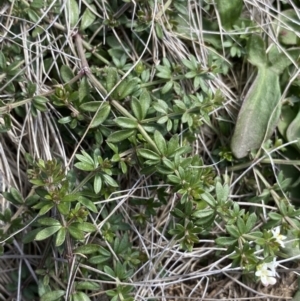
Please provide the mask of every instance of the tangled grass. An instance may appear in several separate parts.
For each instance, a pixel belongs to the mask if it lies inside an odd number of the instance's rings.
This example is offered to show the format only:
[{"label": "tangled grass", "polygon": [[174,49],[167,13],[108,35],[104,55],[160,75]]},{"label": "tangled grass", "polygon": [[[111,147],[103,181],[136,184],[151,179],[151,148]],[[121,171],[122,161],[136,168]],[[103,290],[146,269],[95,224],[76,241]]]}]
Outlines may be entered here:
[{"label": "tangled grass", "polygon": [[[266,232],[275,225],[268,213],[283,213],[280,204],[284,202],[297,211],[299,205],[298,178],[297,128],[288,135],[283,134],[294,119],[299,105],[299,77],[298,58],[289,52],[290,48],[298,50],[299,42],[299,1],[235,1],[237,8],[229,4],[228,16],[221,11],[226,1],[102,1],[43,1],[10,1],[2,5],[0,12],[1,66],[0,111],[0,163],[2,192],[0,203],[2,211],[0,239],[2,244],[0,287],[0,300],[216,300],[297,300],[299,245],[293,245],[299,234],[298,216],[287,215],[279,221],[290,241],[284,250],[274,243],[268,256],[280,257],[276,287],[264,287],[254,276],[257,262],[264,259],[264,248],[256,246],[253,254],[244,253],[246,260],[235,266],[231,255],[238,253],[230,245],[217,243],[217,238],[230,236],[224,219],[215,216],[209,225],[196,221],[193,212],[205,209],[201,195],[206,193],[215,196],[216,182],[224,185],[229,192],[227,198],[237,204],[245,222],[253,211],[258,217],[253,228],[256,232],[267,224]],[[290,60],[280,78],[282,111],[281,122],[269,140],[265,140],[260,152],[253,152],[245,159],[234,159],[229,144],[240,107],[255,79],[257,68],[247,60],[249,53],[247,42],[252,35],[262,36],[268,52],[273,44]],[[159,165],[154,154],[144,151],[167,146],[173,136],[177,136],[182,158],[193,158],[185,168],[194,177],[200,177],[187,195],[186,204],[191,200],[192,208],[182,202],[184,188],[171,181],[167,170]],[[84,217],[79,214],[83,200],[68,209],[73,216],[61,209],[39,207],[47,193],[61,191],[66,180],[70,195],[81,192],[80,197],[90,198],[93,205],[85,202]],[[75,217],[77,224],[74,233],[65,233],[61,245],[50,235],[41,232],[42,227],[58,225],[46,219],[38,225],[39,218],[55,218],[67,229]],[[137,118],[132,102],[134,97],[141,102],[143,93],[149,93],[152,103],[139,122],[144,132],[136,125],[129,126],[132,114]],[[190,220],[197,231],[186,238],[178,234],[179,225],[188,228]],[[78,222],[95,226],[94,230],[84,232],[84,239],[80,238]],[[78,161],[86,162],[91,158],[96,169],[79,169]],[[43,174],[60,180],[49,184],[37,184]],[[122,82],[132,89],[124,98],[120,87]],[[112,135],[121,130],[128,136],[124,139]],[[110,110],[105,118],[104,104],[109,102]],[[91,102],[99,102],[96,111],[92,107]],[[176,158],[162,154],[172,163]],[[91,248],[96,245],[103,249],[94,252]],[[103,174],[95,177],[99,165]],[[180,218],[178,211],[184,212],[185,219]],[[108,89],[110,76],[115,80]],[[286,16],[286,10],[297,13]],[[241,4],[241,14],[235,11]],[[39,232],[45,240],[36,238]],[[53,174],[46,174],[53,167]],[[239,242],[240,250],[245,246]]]}]

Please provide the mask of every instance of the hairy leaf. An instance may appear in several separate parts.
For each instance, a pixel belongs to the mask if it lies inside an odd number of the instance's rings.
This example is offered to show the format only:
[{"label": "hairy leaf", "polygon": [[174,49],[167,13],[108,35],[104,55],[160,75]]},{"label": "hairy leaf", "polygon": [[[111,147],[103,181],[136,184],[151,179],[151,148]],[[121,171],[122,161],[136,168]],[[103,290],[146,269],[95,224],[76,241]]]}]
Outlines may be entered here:
[{"label": "hairy leaf", "polygon": [[279,76],[270,69],[268,68],[259,68],[257,76],[248,93],[240,110],[231,142],[231,149],[236,158],[242,158],[246,156],[250,150],[256,149],[260,147],[266,138],[268,138],[272,133],[278,121],[280,113],[280,98],[281,96],[279,80]]}]

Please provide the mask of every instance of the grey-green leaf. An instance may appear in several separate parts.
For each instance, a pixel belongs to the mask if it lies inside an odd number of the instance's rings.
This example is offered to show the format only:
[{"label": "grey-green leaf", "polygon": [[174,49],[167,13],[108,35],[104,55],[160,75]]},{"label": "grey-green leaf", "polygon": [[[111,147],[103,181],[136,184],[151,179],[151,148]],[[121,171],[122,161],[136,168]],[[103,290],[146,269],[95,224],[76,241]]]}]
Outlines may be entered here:
[{"label": "grey-green leaf", "polygon": [[98,174],[96,174],[94,180],[94,190],[95,194],[97,194],[101,191],[102,185],[102,180],[100,175]]},{"label": "grey-green leaf", "polygon": [[261,146],[265,139],[271,135],[278,121],[281,107],[280,103],[281,93],[280,91],[279,76],[270,69],[268,68],[259,68],[257,76],[245,98],[244,102],[240,110],[231,142],[231,149],[236,158],[242,158],[246,156],[250,150],[257,149]]},{"label": "grey-green leaf", "polygon": [[271,69],[278,74],[281,74],[286,68],[292,64],[292,59],[296,62],[298,58],[300,53],[300,48],[294,48],[286,51],[290,58],[284,53],[279,51],[275,44],[273,45],[270,50],[268,54],[269,63],[271,64]]},{"label": "grey-green leaf", "polygon": [[73,301],[91,301],[91,300],[88,295],[83,292],[79,291],[75,293],[71,296],[73,297],[72,300]]},{"label": "grey-green leaf", "polygon": [[300,109],[297,115],[294,119],[290,124],[287,129],[286,134],[287,140],[290,142],[295,140],[299,140],[298,141],[296,145],[299,150],[300,150]]},{"label": "grey-green leaf", "polygon": [[61,230],[60,228],[56,235],[55,246],[57,246],[57,247],[63,244],[65,240],[66,236],[66,230],[65,228],[61,228]]},{"label": "grey-green leaf", "polygon": [[[96,18],[95,14],[88,8],[86,8],[84,12],[82,17],[80,29],[83,30],[84,30],[90,26],[91,25],[92,25]],[[95,5],[90,5],[90,9],[91,8],[96,11],[96,9]]]},{"label": "grey-green leaf", "polygon": [[125,128],[132,129],[136,128],[138,124],[137,121],[127,117],[119,117],[115,119],[116,124],[122,128],[127,129]]},{"label": "grey-green leaf", "polygon": [[165,139],[159,131],[155,131],[154,134],[154,140],[156,145],[158,149],[162,155],[165,155],[167,151],[167,145]]},{"label": "grey-green leaf", "polygon": [[60,73],[62,78],[65,83],[69,82],[74,76],[73,72],[70,67],[66,65],[62,65],[62,67],[60,69]]},{"label": "grey-green leaf", "polygon": [[79,101],[81,102],[84,98],[85,97],[89,95],[90,91],[90,89],[88,81],[86,76],[85,76],[81,79],[79,87]]},{"label": "grey-green leaf", "polygon": [[110,106],[108,103],[104,103],[100,110],[99,108],[99,110],[97,114],[96,112],[96,116],[91,123],[90,127],[92,128],[96,127],[104,122],[107,118],[110,112],[111,107]]},{"label": "grey-green leaf", "polygon": [[61,226],[60,222],[57,220],[53,218],[49,217],[42,217],[44,218],[40,218],[38,221],[39,224],[46,226]]},{"label": "grey-green leaf", "polygon": [[237,20],[239,18],[242,11],[243,5],[243,0],[216,0],[216,5],[221,19],[222,25],[225,29],[228,29],[232,27],[232,26]]},{"label": "grey-green leaf", "polygon": [[266,53],[265,44],[263,40],[259,35],[253,34],[249,39],[247,46],[248,54],[248,61],[252,64],[258,67],[263,67],[267,65],[267,58]]},{"label": "grey-green leaf", "polygon": [[76,290],[89,290],[91,291],[96,290],[100,290],[101,288],[100,284],[90,281],[83,281],[76,283]]},{"label": "grey-green leaf", "polygon": [[64,290],[58,290],[54,291],[48,292],[43,295],[42,295],[40,300],[43,301],[53,301],[57,300],[63,296],[64,296],[65,292]]},{"label": "grey-green leaf", "polygon": [[90,101],[92,102],[87,102],[80,105],[80,109],[81,109],[87,112],[96,112],[101,104],[104,102],[101,101]]},{"label": "grey-green leaf", "polygon": [[5,56],[1,50],[0,53],[0,68],[2,69],[6,68],[6,60]]},{"label": "grey-green leaf", "polygon": [[106,83],[106,88],[107,92],[110,92],[114,87],[117,83],[119,79],[117,71],[115,68],[110,68],[107,70]]},{"label": "grey-green leaf", "polygon": [[61,229],[63,227],[61,226],[50,226],[52,227],[48,227],[44,229],[37,233],[36,238],[35,236],[35,240],[43,240],[51,236]]},{"label": "grey-green leaf", "polygon": [[145,117],[143,117],[143,112],[140,102],[140,100],[133,96],[132,95],[131,102],[131,108],[135,117],[140,121],[141,120]]},{"label": "grey-green leaf", "polygon": [[141,94],[139,98],[140,104],[142,111],[142,119],[144,119],[147,115],[147,113],[151,103],[151,98],[149,92],[146,90],[144,90]]},{"label": "grey-green leaf", "polygon": [[117,131],[113,133],[108,137],[107,141],[109,142],[116,143],[124,140],[134,135],[135,131],[136,130],[131,130],[125,129],[127,130],[123,130]]},{"label": "grey-green leaf", "polygon": [[68,18],[69,23],[71,27],[75,27],[78,21],[79,17],[79,11],[78,2],[75,0],[67,0],[67,4]]},{"label": "grey-green leaf", "polygon": [[119,100],[121,100],[125,98],[131,94],[136,87],[138,82],[137,81],[134,77],[133,79],[127,80],[123,80],[120,84],[116,89],[115,93],[118,95],[117,98]]},{"label": "grey-green leaf", "polygon": [[156,153],[150,150],[146,149],[138,149],[137,151],[138,155],[146,159],[150,160],[159,161],[161,159],[159,155]]},{"label": "grey-green leaf", "polygon": [[83,245],[78,247],[74,250],[74,253],[86,254],[90,254],[95,253],[99,251],[100,247],[98,244],[85,244],[87,245]]},{"label": "grey-green leaf", "polygon": [[280,13],[277,20],[275,20],[274,25],[274,32],[279,33],[278,36],[280,42],[286,45],[299,45],[300,40],[299,37],[300,25],[299,14],[297,10],[293,8],[292,9],[288,9]]}]

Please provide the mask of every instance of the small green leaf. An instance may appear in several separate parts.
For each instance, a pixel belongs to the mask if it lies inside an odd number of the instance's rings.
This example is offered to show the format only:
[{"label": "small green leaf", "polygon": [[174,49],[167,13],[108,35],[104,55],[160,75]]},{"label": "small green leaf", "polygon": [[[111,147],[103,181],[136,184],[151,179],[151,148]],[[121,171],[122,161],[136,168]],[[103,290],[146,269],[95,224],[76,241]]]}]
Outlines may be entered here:
[{"label": "small green leaf", "polygon": [[235,244],[236,244],[237,240],[236,238],[230,237],[219,237],[214,241],[219,245],[227,247]]},{"label": "small green leaf", "polygon": [[47,27],[45,26],[41,27],[35,27],[31,34],[33,38],[35,38],[44,33],[45,29],[42,27]]},{"label": "small green leaf", "polygon": [[228,233],[235,238],[239,238],[241,235],[239,231],[236,226],[232,225],[227,225],[225,226]]},{"label": "small green leaf", "polygon": [[156,34],[159,39],[163,39],[163,31],[161,26],[158,22],[157,24],[156,22],[155,27]]},{"label": "small green leaf", "polygon": [[160,118],[157,120],[158,125],[159,124],[163,124],[169,121],[169,117],[168,116],[164,116]]},{"label": "small green leaf", "polygon": [[109,103],[105,102],[99,110],[95,117],[91,123],[90,126],[92,128],[96,127],[102,124],[107,118],[110,112],[111,108],[109,104]]},{"label": "small green leaf", "polygon": [[115,272],[108,266],[104,266],[104,272],[113,277],[114,279],[115,275]]},{"label": "small green leaf", "polygon": [[67,0],[67,4],[68,20],[71,27],[75,27],[79,19],[79,11],[78,2],[75,0]]},{"label": "small green leaf", "polygon": [[194,64],[194,61],[189,60],[185,59],[182,59],[182,62],[188,69],[193,70],[197,69],[197,64],[198,63]]},{"label": "small green leaf", "polygon": [[[88,27],[92,25],[96,18],[95,14],[88,8],[86,8],[84,12],[81,20],[81,24],[80,29],[83,31],[88,28]],[[89,7],[95,11],[97,11],[95,5],[89,5]]]},{"label": "small green leaf", "polygon": [[87,102],[80,105],[80,109],[81,109],[87,112],[96,112],[98,110],[99,106],[103,104],[103,102],[101,101],[90,101],[92,102]]},{"label": "small green leaf", "polygon": [[95,166],[93,165],[88,164],[84,162],[77,162],[75,165],[75,167],[81,170],[87,171],[91,171],[95,170]]},{"label": "small green leaf", "polygon": [[159,131],[155,131],[154,134],[154,140],[157,147],[161,154],[164,155],[167,153],[167,145],[165,139]]},{"label": "small green leaf", "polygon": [[54,207],[54,204],[53,203],[49,203],[45,205],[40,209],[39,214],[39,215],[43,215],[45,214]]},{"label": "small green leaf", "polygon": [[61,214],[66,215],[69,213],[70,209],[70,202],[60,202],[57,206],[58,211],[59,211]]},{"label": "small green leaf", "polygon": [[78,200],[78,197],[81,195],[78,193],[74,193],[72,194],[68,194],[63,197],[61,201],[64,202],[72,202]]},{"label": "small green leaf", "polygon": [[165,94],[170,91],[173,86],[173,81],[168,81],[163,87],[161,91],[162,94]]},{"label": "small green leaf", "polygon": [[290,124],[287,129],[286,134],[287,140],[290,142],[297,140],[296,146],[300,151],[300,111],[299,109],[298,113],[294,119]]},{"label": "small green leaf", "polygon": [[72,117],[70,116],[65,116],[67,117],[60,118],[58,121],[58,123],[63,124],[67,124],[71,122],[72,121]]},{"label": "small green leaf", "polygon": [[31,10],[33,9],[28,9],[27,12],[30,20],[35,23],[40,23],[38,22],[40,17],[39,16],[36,12],[37,11]]},{"label": "small green leaf", "polygon": [[268,58],[271,65],[270,69],[272,69],[275,73],[280,74],[288,67],[292,64],[292,63],[291,59],[294,59],[295,63],[296,62],[299,56],[299,49],[294,49],[286,50],[286,53],[292,58],[290,59],[284,52],[280,52],[276,45],[272,45],[272,46],[268,54]]},{"label": "small green leaf", "polygon": [[173,183],[179,184],[180,182],[181,184],[181,179],[178,177],[174,175],[169,175],[167,176],[169,180]]},{"label": "small green leaf", "polygon": [[108,142],[115,143],[122,141],[134,135],[135,131],[136,130],[132,130],[126,129],[127,130],[123,130],[117,131],[111,134],[107,139]]},{"label": "small green leaf", "polygon": [[6,67],[6,58],[2,51],[0,51],[0,67],[1,69],[5,69]]},{"label": "small green leaf", "polygon": [[55,245],[56,247],[60,246],[64,243],[66,236],[66,230],[65,228],[61,228],[57,233],[56,236]]},{"label": "small green leaf", "polygon": [[192,216],[200,219],[210,216],[213,216],[214,214],[214,210],[209,208],[208,209],[204,209],[198,210],[192,213]]},{"label": "small green leaf", "polygon": [[72,294],[72,301],[91,301],[91,300],[88,295],[83,292],[75,292],[77,293]]},{"label": "small green leaf", "polygon": [[146,149],[138,149],[137,151],[138,155],[146,159],[151,160],[160,161],[161,157],[156,153],[150,150]]},{"label": "small green leaf", "polygon": [[140,121],[141,120],[144,118],[143,113],[142,106],[141,108],[140,100],[133,96],[131,99],[131,108],[135,117]]},{"label": "small green leaf", "polygon": [[[244,220],[240,217],[238,217],[237,220],[237,227],[240,234],[245,234],[246,232],[246,225]],[[230,233],[228,229],[227,228],[227,225],[226,228],[228,230],[229,234]],[[234,227],[236,226],[230,225],[232,226],[228,226],[229,227],[233,226]]]},{"label": "small green leaf", "polygon": [[157,73],[156,74],[157,77],[165,79],[170,79],[172,78],[172,74],[171,69],[165,66],[158,65],[157,67],[156,67],[159,72]]},{"label": "small green leaf", "polygon": [[100,284],[96,283],[97,282],[87,281],[82,281],[75,284],[75,289],[78,290],[90,290],[88,291],[100,290],[101,288]]},{"label": "small green leaf", "polygon": [[142,118],[140,119],[144,119],[147,115],[148,110],[151,104],[151,99],[150,94],[147,90],[143,90],[139,98],[140,105],[142,110]]},{"label": "small green leaf", "polygon": [[133,92],[136,87],[138,83],[136,79],[134,77],[133,79],[127,80],[126,79],[121,82],[117,87],[113,94],[117,100],[122,100],[128,96]]},{"label": "small green leaf", "polygon": [[80,196],[78,199],[78,201],[88,209],[93,212],[97,213],[98,212],[97,208],[94,203],[87,198],[86,197]]},{"label": "small green leaf", "polygon": [[30,7],[32,8],[39,9],[43,8],[45,4],[43,0],[34,0],[30,3]]},{"label": "small green leaf", "polygon": [[85,232],[90,232],[88,233],[94,232],[96,231],[96,227],[92,224],[88,222],[83,222],[79,223],[73,223],[72,225],[77,227],[77,229],[78,229]]},{"label": "small green leaf", "polygon": [[94,264],[100,264],[109,260],[111,256],[97,255],[98,256],[94,256],[88,259],[89,263]]},{"label": "small green leaf", "polygon": [[246,228],[245,233],[250,233],[251,229],[252,230],[256,223],[257,219],[257,217],[255,213],[251,213],[248,218],[246,222]]},{"label": "small green leaf", "polygon": [[217,200],[220,202],[226,202],[228,198],[229,194],[230,190],[229,192],[229,186],[227,185],[221,186],[223,185],[219,182],[217,182],[216,187],[216,192]]},{"label": "small green leaf", "polygon": [[43,217],[38,220],[38,223],[45,226],[61,226],[61,223],[57,220],[53,218],[49,217]]},{"label": "small green leaf", "polygon": [[58,290],[54,291],[48,292],[41,296],[41,297],[40,301],[54,301],[59,299],[63,296],[65,295],[65,291],[63,290]]},{"label": "small green leaf", "polygon": [[300,30],[300,26],[298,10],[293,8],[282,11],[279,15],[278,13],[278,18],[274,19],[274,24],[275,24],[274,28],[274,32],[278,33],[278,38],[280,42],[286,45],[299,45],[300,40],[299,37],[298,33]]},{"label": "small green leaf", "polygon": [[33,108],[33,107],[38,110],[42,112],[46,112],[47,110],[47,106],[45,104],[39,103],[38,103],[33,100],[33,105],[32,110]]},{"label": "small green leaf", "polygon": [[117,187],[119,186],[117,182],[110,176],[106,174],[103,174],[104,182],[108,185],[112,187]]},{"label": "small green leaf", "polygon": [[80,160],[80,161],[90,165],[94,165],[94,161],[92,157],[86,152],[85,151],[81,151],[82,155],[81,154],[77,154],[75,155],[78,160]]},{"label": "small green leaf", "polygon": [[3,114],[2,116],[4,123],[5,124],[0,125],[0,133],[4,133],[8,132],[11,128],[11,119],[10,114]]},{"label": "small green leaf", "polygon": [[79,89],[79,101],[81,102],[84,98],[90,94],[90,87],[86,76],[82,77],[80,82]]},{"label": "small green leaf", "polygon": [[203,199],[211,208],[215,208],[216,206],[216,201],[211,194],[207,192],[208,193],[201,194],[202,201]]},{"label": "small green leaf", "polygon": [[61,224],[60,226],[54,226],[48,227],[38,232],[35,238],[35,240],[43,240],[51,236],[57,232],[62,228]]},{"label": "small green leaf", "polygon": [[230,29],[236,21],[237,21],[241,14],[243,6],[243,0],[229,0],[231,1],[225,0],[216,0],[216,5],[221,19],[222,25],[225,29]]},{"label": "small green leaf", "polygon": [[34,98],[33,96],[33,101],[36,103],[43,104],[48,102],[48,99],[46,97],[40,96],[35,96]]},{"label": "small green leaf", "polygon": [[13,187],[11,187],[10,192],[10,193],[14,199],[15,200],[19,203],[22,204],[24,203],[24,200],[22,196],[18,190]]},{"label": "small green leaf", "polygon": [[106,82],[106,86],[107,92],[109,92],[114,88],[117,83],[119,79],[117,71],[115,68],[109,68],[107,71]]},{"label": "small green leaf", "polygon": [[124,117],[119,117],[114,120],[116,124],[122,128],[125,128],[132,129],[136,128],[138,124],[137,121],[130,118]]},{"label": "small green leaf", "polygon": [[67,229],[71,236],[76,239],[79,240],[83,240],[84,238],[84,232],[78,229],[79,228],[75,225],[71,224]]},{"label": "small green leaf", "polygon": [[283,219],[282,215],[279,214],[275,212],[271,212],[267,215],[271,218],[270,219],[277,221],[281,221]]},{"label": "small green leaf", "polygon": [[97,194],[101,191],[102,185],[102,180],[100,175],[98,173],[96,176],[95,174],[94,181],[94,190],[95,194]]},{"label": "small green leaf", "polygon": [[156,104],[155,102],[153,105],[153,106],[156,111],[162,113],[167,114],[168,112],[168,106],[166,102],[160,99],[158,99]]},{"label": "small green leaf", "polygon": [[74,251],[74,253],[85,254],[83,255],[91,254],[95,253],[99,251],[100,247],[98,244],[88,244],[81,246],[77,247]]},{"label": "small green leaf", "polygon": [[60,69],[60,74],[62,78],[65,83],[69,82],[70,80],[74,78],[74,76],[73,72],[70,67],[66,65],[62,65]]}]

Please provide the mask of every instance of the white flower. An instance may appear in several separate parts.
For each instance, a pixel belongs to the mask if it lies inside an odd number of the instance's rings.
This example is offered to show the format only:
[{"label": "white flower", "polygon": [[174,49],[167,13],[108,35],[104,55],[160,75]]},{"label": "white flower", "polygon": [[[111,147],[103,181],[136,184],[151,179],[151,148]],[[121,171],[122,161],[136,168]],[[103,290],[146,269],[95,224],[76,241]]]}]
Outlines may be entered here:
[{"label": "white flower", "polygon": [[264,264],[268,267],[267,268],[271,270],[272,274],[272,276],[279,276],[276,271],[276,266],[277,268],[278,264],[276,261],[276,257],[274,257],[272,262],[266,263]]},{"label": "white flower", "polygon": [[284,241],[287,237],[283,235],[280,234],[280,226],[277,226],[275,229],[271,230],[273,235],[273,239],[274,237],[276,241],[282,248],[286,247],[284,245],[283,239]]},{"label": "white flower", "polygon": [[261,281],[264,286],[273,285],[276,283],[276,278],[274,277],[276,272],[275,273],[275,268],[272,272],[272,270],[274,267],[273,265],[271,270],[269,270],[268,264],[264,263],[257,266],[257,270],[255,274],[258,278],[259,276]]}]

